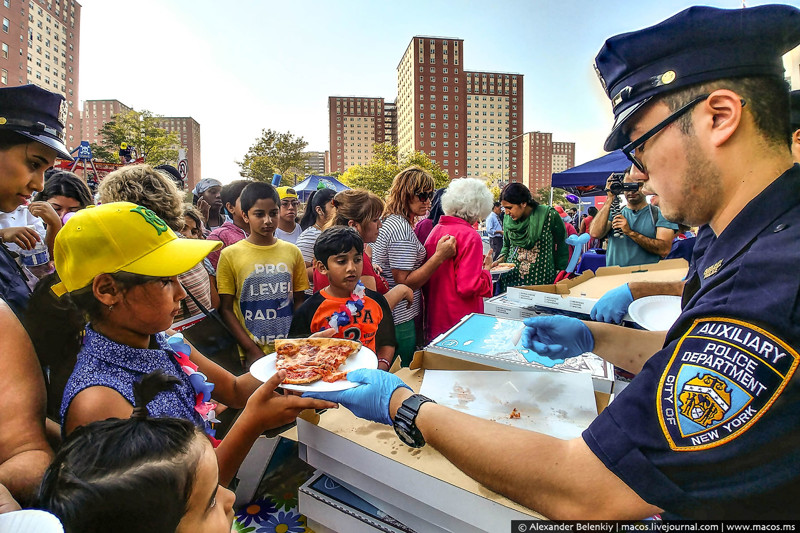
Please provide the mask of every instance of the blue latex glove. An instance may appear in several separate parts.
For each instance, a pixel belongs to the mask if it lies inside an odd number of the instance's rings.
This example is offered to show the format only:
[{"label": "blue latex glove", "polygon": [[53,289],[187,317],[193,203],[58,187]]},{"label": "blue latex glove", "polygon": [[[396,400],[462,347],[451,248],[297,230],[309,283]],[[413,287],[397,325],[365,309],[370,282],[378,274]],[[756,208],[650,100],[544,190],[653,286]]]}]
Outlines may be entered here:
[{"label": "blue latex glove", "polygon": [[551,316],[530,317],[524,320],[526,326],[522,336],[522,345],[535,353],[522,354],[530,362],[534,362],[550,367],[564,362],[566,358],[577,356],[583,353],[592,351],[594,347],[594,339],[588,327],[579,320],[571,317],[555,315]]},{"label": "blue latex glove", "polygon": [[609,323],[620,324],[627,311],[629,306],[634,300],[630,289],[628,283],[609,291],[600,298],[590,311],[590,316],[592,320]]},{"label": "blue latex glove", "polygon": [[389,405],[392,394],[397,389],[403,387],[412,389],[393,374],[381,370],[371,369],[359,369],[348,372],[347,381],[362,383],[359,386],[341,391],[311,391],[304,393],[302,397],[307,397],[326,400],[338,403],[346,407],[357,416],[375,422],[391,425],[392,421],[389,412]]}]

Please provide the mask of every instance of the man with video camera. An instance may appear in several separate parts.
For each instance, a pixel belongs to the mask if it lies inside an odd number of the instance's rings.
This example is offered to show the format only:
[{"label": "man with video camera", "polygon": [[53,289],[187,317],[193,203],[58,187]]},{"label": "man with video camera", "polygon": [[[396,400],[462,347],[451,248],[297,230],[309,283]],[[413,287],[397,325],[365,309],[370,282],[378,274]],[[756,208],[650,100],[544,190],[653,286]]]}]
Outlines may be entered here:
[{"label": "man with video camera", "polygon": [[[606,266],[627,266],[654,263],[664,258],[670,251],[677,226],[664,218],[658,207],[648,204],[645,196],[641,191],[638,182],[628,169],[623,175],[615,173],[609,177],[606,186],[607,200],[592,221],[589,231],[591,237],[601,239],[608,236]],[[623,192],[628,205],[619,209],[619,196]]]}]

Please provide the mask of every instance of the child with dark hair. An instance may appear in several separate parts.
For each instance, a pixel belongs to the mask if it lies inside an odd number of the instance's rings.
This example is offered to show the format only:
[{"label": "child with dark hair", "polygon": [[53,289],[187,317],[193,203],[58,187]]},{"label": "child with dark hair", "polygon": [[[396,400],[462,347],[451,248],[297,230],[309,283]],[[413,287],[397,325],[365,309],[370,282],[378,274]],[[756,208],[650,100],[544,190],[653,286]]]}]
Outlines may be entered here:
[{"label": "child with dark hair", "polygon": [[[309,278],[309,282],[313,284],[313,276],[314,244],[331,215],[333,211],[332,200],[337,191],[326,188],[313,191],[308,199],[305,211],[299,225],[304,229],[297,239],[296,244],[303,256]],[[311,295],[311,289],[306,294]]]},{"label": "child with dark hair", "polygon": [[334,337],[358,341],[378,355],[379,369],[388,370],[394,357],[396,345],[393,320],[391,310],[385,298],[378,293],[365,288],[360,279],[363,267],[363,240],[356,230],[348,226],[332,226],[321,233],[314,246],[315,268],[328,278],[330,284],[309,298],[296,312],[291,324],[290,337],[306,337],[311,333],[331,328],[335,330]]},{"label": "child with dark hair", "polygon": [[196,426],[187,420],[176,418],[150,418],[147,405],[156,397],[180,384],[180,380],[157,369],[132,385],[135,406],[130,417],[97,421],[76,429],[66,440],[45,474],[39,493],[39,507],[59,517],[66,533],[122,532],[175,533],[200,531],[209,532],[229,532],[233,521],[233,493],[219,484],[218,463],[210,442]]},{"label": "child with dark hair", "polygon": [[36,201],[48,201],[65,224],[71,214],[95,203],[93,199],[91,191],[86,183],[73,173],[68,171],[56,171],[46,178],[43,191],[36,196]]},{"label": "child with dark hair", "polygon": [[[254,441],[264,430],[281,426],[293,420],[302,409],[326,407],[298,397],[275,395],[274,389],[280,381],[269,380],[265,385],[249,374],[236,377],[208,359],[169,329],[186,293],[178,280],[178,274],[191,268],[220,243],[180,238],[153,211],[129,202],[115,202],[79,211],[57,235],[55,250],[55,262],[60,282],[52,286],[64,317],[58,321],[62,328],[48,331],[52,344],[79,346],[76,365],[65,386],[61,407],[62,433],[67,436],[77,428],[98,420],[128,417],[136,404],[132,385],[143,375],[159,368],[179,379],[179,385],[156,396],[150,410],[157,416],[182,418],[201,428],[213,439],[216,401],[243,411],[222,441],[216,441],[221,483],[228,485]],[[52,315],[42,314],[43,319],[55,320]],[[33,324],[29,331],[36,332],[40,329]]]},{"label": "child with dark hair", "polygon": [[305,300],[304,291],[310,287],[301,251],[294,244],[275,238],[275,231],[278,225],[280,197],[274,187],[262,182],[253,182],[245,187],[240,196],[243,217],[250,227],[250,233],[248,237],[222,250],[217,267],[217,285],[220,296],[220,313],[239,344],[241,358],[248,366],[265,354],[274,351],[274,340],[288,336],[293,312]]},{"label": "child with dark hair", "polygon": [[223,243],[222,248],[209,253],[208,259],[215,274],[219,258],[222,249],[248,237],[250,231],[249,224],[244,220],[240,197],[242,192],[247,185],[252,183],[248,180],[236,180],[222,187],[220,194],[224,209],[229,218],[219,227],[215,229],[207,236],[207,240],[215,240]]}]

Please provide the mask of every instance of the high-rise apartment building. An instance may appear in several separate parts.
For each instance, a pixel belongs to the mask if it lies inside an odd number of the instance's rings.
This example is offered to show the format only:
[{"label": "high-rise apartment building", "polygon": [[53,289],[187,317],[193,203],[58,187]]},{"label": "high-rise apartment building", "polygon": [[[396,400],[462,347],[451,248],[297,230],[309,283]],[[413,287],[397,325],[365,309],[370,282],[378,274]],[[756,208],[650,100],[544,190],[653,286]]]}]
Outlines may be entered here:
[{"label": "high-rise apartment building", "polygon": [[552,142],[552,173],[556,173],[564,171],[575,166],[575,142]]},{"label": "high-rise apartment building", "polygon": [[552,133],[542,132],[528,132],[522,138],[523,143],[522,150],[522,182],[534,193],[541,188],[551,186],[553,173],[564,171],[575,166],[575,142],[556,142],[552,140]]},{"label": "high-rise apartment building", "polygon": [[[170,132],[174,132],[178,135],[179,145],[177,148],[186,150],[187,166],[186,186],[187,190],[191,190],[197,182],[202,179],[201,172],[201,155],[200,126],[198,122],[191,117],[159,117],[159,126]],[[232,178],[228,176],[212,176],[225,182],[229,181]]]},{"label": "high-rise apartment building", "polygon": [[68,112],[65,133],[65,143],[69,149],[75,148],[81,142],[79,99],[79,56],[81,5],[73,0],[3,0],[0,4],[0,16],[2,23],[0,34],[0,86],[15,86],[33,84],[65,96],[68,106]]},{"label": "high-rise apartment building", "polygon": [[467,101],[466,78],[463,68],[463,40],[439,37],[414,36],[408,46],[397,68],[398,84],[397,106],[398,136],[398,151],[400,155],[407,154],[413,151],[423,151],[453,178],[466,176],[467,144]]},{"label": "high-rise apartment building", "polygon": [[552,152],[552,133],[540,132],[528,132],[522,138],[523,143],[522,152],[523,171],[522,182],[534,193],[540,188],[550,186],[552,178],[552,165],[553,161]]},{"label": "high-rise apartment building", "polygon": [[384,143],[385,137],[384,99],[371,97],[337,97],[331,96],[328,103],[329,112],[330,170],[342,172],[351,166],[367,164],[372,159],[374,143]]},{"label": "high-rise apartment building", "polygon": [[325,175],[326,169],[326,152],[312,151],[308,151],[304,153],[308,155],[306,166],[309,172],[314,175]]},{"label": "high-rise apartment building", "polygon": [[109,121],[115,115],[131,111],[133,109],[117,100],[88,100],[83,102],[83,107],[81,131],[81,140],[85,140],[92,144],[100,144],[102,137],[100,133],[105,123]]},{"label": "high-rise apartment building", "polygon": [[473,72],[465,72],[467,100],[466,119],[467,127],[466,176],[475,178],[498,176],[503,182],[521,181],[522,175],[523,82],[523,75],[511,73]]},{"label": "high-rise apartment building", "polygon": [[397,146],[398,141],[397,124],[397,107],[395,102],[384,102],[384,142]]}]

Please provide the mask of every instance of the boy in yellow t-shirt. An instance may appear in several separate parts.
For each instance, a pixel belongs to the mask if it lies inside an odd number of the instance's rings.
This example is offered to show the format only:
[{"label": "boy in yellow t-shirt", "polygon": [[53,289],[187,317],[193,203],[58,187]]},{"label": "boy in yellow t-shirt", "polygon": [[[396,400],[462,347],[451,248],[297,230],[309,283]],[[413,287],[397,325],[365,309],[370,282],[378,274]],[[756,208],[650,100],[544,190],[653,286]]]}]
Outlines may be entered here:
[{"label": "boy in yellow t-shirt", "polygon": [[240,345],[240,355],[248,366],[265,354],[274,351],[274,339],[287,337],[291,325],[293,313],[304,301],[304,292],[309,286],[305,265],[301,252],[295,245],[277,239],[274,234],[277,226],[280,200],[276,190],[270,184],[255,182],[245,187],[240,197],[244,220],[250,225],[250,236],[222,250],[217,267],[217,284],[220,297],[220,313]]}]

